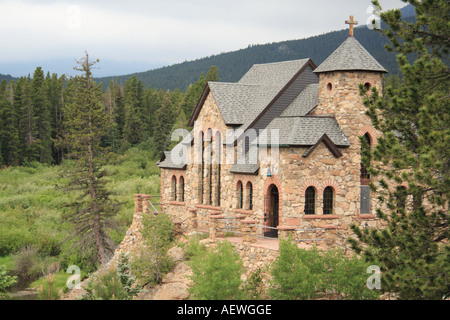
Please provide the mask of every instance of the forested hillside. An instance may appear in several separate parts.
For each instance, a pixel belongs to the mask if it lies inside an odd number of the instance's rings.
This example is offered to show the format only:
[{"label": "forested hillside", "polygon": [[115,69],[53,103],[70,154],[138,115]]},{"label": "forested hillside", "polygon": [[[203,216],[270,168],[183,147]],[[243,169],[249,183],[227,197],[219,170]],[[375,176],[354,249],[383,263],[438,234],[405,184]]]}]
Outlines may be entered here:
[{"label": "forested hillside", "polygon": [[[34,162],[45,164],[60,164],[68,150],[57,146],[64,132],[64,109],[76,96],[73,87],[73,79],[48,73],[44,76],[44,71],[38,66],[33,75],[10,81],[3,79],[0,85],[0,167],[27,165]],[[123,86],[111,80],[103,94],[103,104],[105,111],[112,116],[109,133],[103,140],[104,147],[111,147],[112,151],[120,153],[144,141],[150,142],[155,160],[171,143],[169,135],[173,128],[184,128],[208,80],[218,81],[217,68],[212,67],[210,72],[203,74],[185,91],[176,90],[170,91],[144,86],[143,82],[135,76],[130,77]]]},{"label": "forested hillside", "polygon": [[[199,75],[208,71],[211,66],[215,66],[219,69],[221,81],[228,82],[234,82],[240,79],[247,70],[254,64],[275,62],[299,59],[310,58],[319,66],[348,36],[348,29],[335,31],[305,39],[284,41],[270,44],[252,45],[240,50],[216,55],[144,72],[128,75],[114,77],[98,78],[97,82],[103,82],[104,89],[113,78],[120,84],[124,84],[128,78],[134,75],[143,82],[144,86],[150,86],[167,90],[173,90],[177,89],[184,90],[191,84],[198,80]],[[364,26],[355,27],[355,38],[392,74],[400,74],[395,54],[387,52],[384,47],[388,40],[378,32],[373,31]],[[403,16],[408,20],[413,20],[414,6],[408,5],[401,10]],[[382,28],[386,27],[382,23]]]}]

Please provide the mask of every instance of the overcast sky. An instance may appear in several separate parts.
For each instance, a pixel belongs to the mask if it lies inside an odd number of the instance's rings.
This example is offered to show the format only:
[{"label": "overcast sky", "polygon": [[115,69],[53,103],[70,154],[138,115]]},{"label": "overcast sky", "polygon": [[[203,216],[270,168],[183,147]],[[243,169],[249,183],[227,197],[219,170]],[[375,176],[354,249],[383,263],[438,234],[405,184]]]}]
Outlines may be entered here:
[{"label": "overcast sky", "polygon": [[[100,59],[100,68],[94,76],[129,74],[213,55],[245,48],[250,44],[262,44],[304,38],[346,28],[345,22],[352,14],[360,24],[366,24],[370,17],[371,0],[221,0],[121,0],[86,0],[72,1],[50,0],[0,0],[0,73],[21,76],[33,72],[36,66],[42,66],[45,71],[72,74],[75,61],[87,51],[91,57]],[[379,0],[384,10],[404,7],[405,3],[400,0]]]}]

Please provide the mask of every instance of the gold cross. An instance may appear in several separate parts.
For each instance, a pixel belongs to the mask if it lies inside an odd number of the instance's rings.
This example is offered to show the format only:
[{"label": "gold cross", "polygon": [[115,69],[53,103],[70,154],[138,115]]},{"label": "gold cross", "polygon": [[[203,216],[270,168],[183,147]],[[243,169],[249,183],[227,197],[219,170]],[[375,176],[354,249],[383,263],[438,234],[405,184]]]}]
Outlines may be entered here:
[{"label": "gold cross", "polygon": [[350,25],[350,29],[349,33],[350,37],[353,37],[354,29],[354,25],[358,25],[358,21],[354,21],[354,16],[350,16],[350,21],[348,20],[347,19],[345,23]]}]

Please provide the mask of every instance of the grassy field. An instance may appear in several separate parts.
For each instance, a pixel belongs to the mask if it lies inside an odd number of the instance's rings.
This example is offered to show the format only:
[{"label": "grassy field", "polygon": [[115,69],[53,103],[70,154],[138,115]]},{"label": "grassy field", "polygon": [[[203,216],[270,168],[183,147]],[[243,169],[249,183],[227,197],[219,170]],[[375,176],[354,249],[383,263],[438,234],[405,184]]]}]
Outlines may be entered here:
[{"label": "grassy field", "polygon": [[[0,265],[6,265],[11,271],[15,266],[15,254],[25,247],[33,247],[41,260],[48,260],[61,265],[62,270],[76,259],[67,254],[69,245],[63,241],[72,227],[64,221],[63,216],[65,205],[74,199],[75,195],[64,191],[58,187],[62,181],[59,175],[60,167],[43,165],[38,163],[34,163],[27,167],[11,167],[0,171]],[[109,190],[113,192],[116,200],[123,203],[117,219],[123,230],[110,235],[117,244],[121,242],[133,218],[134,204],[133,194],[140,193],[159,195],[160,191],[160,171],[156,164],[151,151],[145,150],[145,146],[130,149],[123,155],[119,156],[115,163],[108,166],[108,170],[112,175],[109,179],[108,184]],[[68,170],[74,164],[66,161],[63,165]]]}]

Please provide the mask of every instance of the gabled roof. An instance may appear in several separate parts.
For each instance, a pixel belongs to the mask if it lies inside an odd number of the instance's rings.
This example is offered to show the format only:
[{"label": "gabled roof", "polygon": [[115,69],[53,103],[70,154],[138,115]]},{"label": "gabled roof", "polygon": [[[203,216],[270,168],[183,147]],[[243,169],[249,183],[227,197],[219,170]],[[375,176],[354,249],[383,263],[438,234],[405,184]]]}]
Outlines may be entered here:
[{"label": "gabled roof", "polygon": [[157,164],[160,168],[165,169],[185,170],[187,166],[185,159],[182,160],[181,163],[176,163],[173,161],[172,152],[170,151],[165,151],[161,159]]},{"label": "gabled roof", "polygon": [[342,154],[339,150],[334,144],[328,136],[327,134],[324,134],[318,141],[315,145],[309,148],[303,155],[304,159],[305,158],[309,157],[316,148],[322,143],[324,143],[324,144],[336,158],[341,158]]},{"label": "gabled roof", "polygon": [[306,87],[291,104],[281,115],[281,117],[301,117],[305,116],[318,106],[319,102],[319,84],[311,84]]},{"label": "gabled roof", "polygon": [[308,64],[315,66],[310,59],[301,59],[281,62],[253,65],[251,69],[236,83],[208,82],[189,122],[189,126],[193,126],[209,93],[212,93],[217,103],[222,116],[226,125],[235,126],[242,126],[241,129],[246,130],[270,105]]},{"label": "gabled roof", "polygon": [[[183,152],[183,148],[179,148],[182,146],[191,146],[193,142],[193,133],[191,132],[183,138],[181,142],[170,151],[165,151],[162,156],[160,160],[157,164],[160,168],[166,169],[185,170],[187,166],[187,161],[186,156]],[[177,156],[175,153],[178,149],[179,153]]]},{"label": "gabled roof", "polygon": [[349,37],[313,72],[320,73],[336,71],[364,71],[387,72],[383,66],[353,37]]},{"label": "gabled roof", "polygon": [[[276,132],[279,136],[279,145],[300,146],[314,146],[323,136],[325,134],[335,146],[342,147],[349,147],[350,143],[341,130],[335,118],[327,117],[281,117],[273,120],[267,128],[268,133],[273,135]],[[271,137],[267,139],[271,142]]]}]

